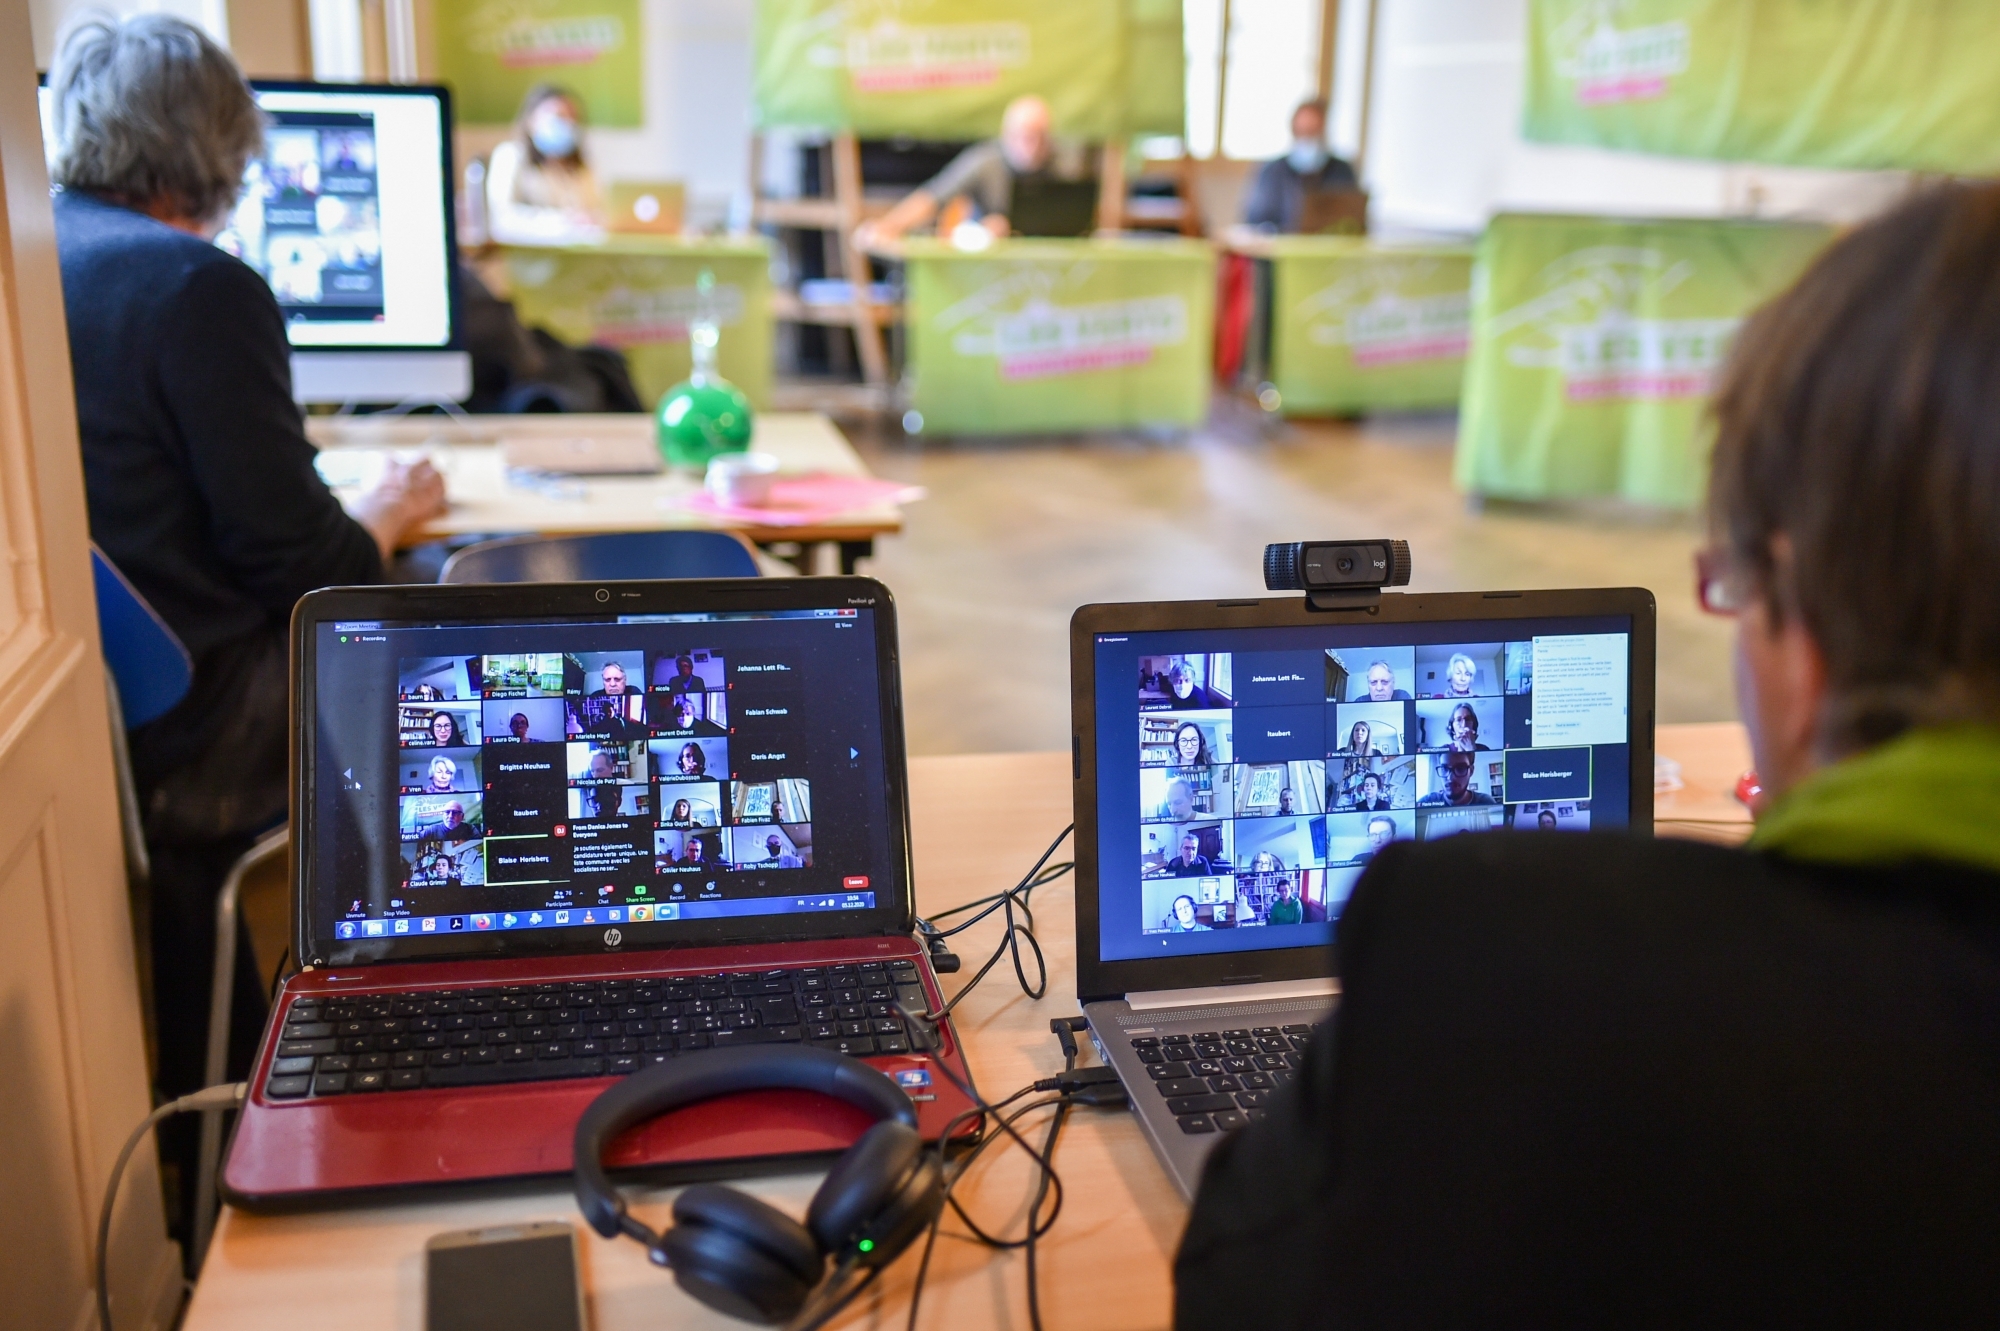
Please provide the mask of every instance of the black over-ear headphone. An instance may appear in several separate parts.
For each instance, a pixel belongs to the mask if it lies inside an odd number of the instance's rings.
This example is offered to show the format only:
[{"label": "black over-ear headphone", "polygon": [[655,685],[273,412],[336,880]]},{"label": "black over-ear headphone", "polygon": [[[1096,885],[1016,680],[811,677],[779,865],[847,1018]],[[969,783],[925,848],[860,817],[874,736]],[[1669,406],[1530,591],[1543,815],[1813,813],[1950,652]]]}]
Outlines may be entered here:
[{"label": "black over-ear headphone", "polygon": [[[687,1294],[731,1316],[768,1325],[792,1319],[826,1277],[827,1257],[835,1258],[835,1273],[885,1266],[921,1235],[944,1204],[940,1159],[923,1147],[913,1103],[895,1081],[858,1059],[810,1046],[766,1046],[705,1051],[641,1069],[600,1095],[579,1119],[574,1142],[576,1200],[588,1223],[607,1239],[622,1232],[645,1244],[654,1263],[668,1267]],[[756,1197],[717,1185],[690,1185],[673,1202],[674,1227],[660,1235],[630,1215],[601,1163],[605,1146],[626,1128],[685,1104],[750,1089],[787,1088],[819,1092],[860,1108],[879,1120],[837,1160],[810,1202],[804,1226]]]}]

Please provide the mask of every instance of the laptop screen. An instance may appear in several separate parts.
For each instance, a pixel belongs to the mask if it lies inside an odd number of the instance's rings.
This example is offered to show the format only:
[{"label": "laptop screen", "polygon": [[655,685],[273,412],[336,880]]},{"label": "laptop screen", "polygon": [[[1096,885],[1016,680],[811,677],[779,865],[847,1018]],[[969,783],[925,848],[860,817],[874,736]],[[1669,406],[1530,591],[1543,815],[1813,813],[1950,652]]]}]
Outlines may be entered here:
[{"label": "laptop screen", "polygon": [[901,886],[901,847],[892,844],[881,684],[875,610],[848,607],[479,622],[321,621],[315,625],[312,897],[316,938],[378,956],[420,953],[457,935],[540,933],[534,944],[593,946],[613,927],[629,942],[659,945],[762,917],[825,918],[894,904]]},{"label": "laptop screen", "polygon": [[1220,629],[1097,635],[1094,642],[1097,767],[1099,960],[1112,961],[1324,945],[1368,860],[1389,842],[1515,828],[1567,831],[1624,826],[1631,818],[1631,617],[1605,617]]}]

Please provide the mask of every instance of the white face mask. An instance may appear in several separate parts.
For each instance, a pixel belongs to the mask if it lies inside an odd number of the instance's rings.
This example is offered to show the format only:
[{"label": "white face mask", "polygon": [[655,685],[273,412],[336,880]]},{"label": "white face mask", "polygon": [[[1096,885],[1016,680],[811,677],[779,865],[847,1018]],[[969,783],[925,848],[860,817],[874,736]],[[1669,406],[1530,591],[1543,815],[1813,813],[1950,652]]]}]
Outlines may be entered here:
[{"label": "white face mask", "polygon": [[565,118],[551,117],[537,121],[531,126],[530,137],[536,148],[547,157],[560,158],[569,156],[575,149],[577,138],[576,125]]},{"label": "white face mask", "polygon": [[1287,161],[1296,172],[1302,175],[1317,174],[1326,164],[1329,159],[1328,151],[1322,143],[1314,140],[1294,140],[1287,154]]}]

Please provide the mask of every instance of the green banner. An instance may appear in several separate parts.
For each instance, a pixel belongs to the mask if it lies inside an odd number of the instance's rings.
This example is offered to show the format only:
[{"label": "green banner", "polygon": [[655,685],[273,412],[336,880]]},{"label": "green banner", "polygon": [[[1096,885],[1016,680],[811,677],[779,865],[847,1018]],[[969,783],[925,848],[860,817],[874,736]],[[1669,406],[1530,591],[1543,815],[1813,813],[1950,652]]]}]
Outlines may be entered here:
[{"label": "green banner", "polygon": [[1209,362],[1213,333],[1214,255],[1206,245],[1188,241],[1094,241],[1014,240],[981,254],[965,254],[939,242],[911,241],[907,261],[907,378],[910,404],[926,434],[982,434],[1154,427],[1192,428],[1206,419],[1211,377]]},{"label": "green banner", "polygon": [[763,242],[625,238],[598,245],[556,248],[506,247],[503,251],[509,296],[523,325],[539,326],[570,344],[598,343],[624,352],[642,400],[649,405],[687,376],[692,366],[686,328],[701,307],[696,283],[703,269],[713,272],[716,285],[709,298],[720,333],[717,368],[760,408],[769,403],[773,376],[773,348],[768,252]]},{"label": "green banner", "polygon": [[865,135],[967,140],[992,136],[1008,101],[1031,92],[1048,100],[1057,134],[1093,142],[1142,133],[1181,134],[1184,120],[1180,7],[1171,0],[757,0],[753,105],[758,126],[850,130]]},{"label": "green banner", "polygon": [[1831,237],[1830,229],[1808,225],[1705,220],[1633,221],[1563,216],[1501,215],[1494,219],[1480,244],[1474,278],[1473,325],[1455,465],[1457,485],[1475,494],[1528,499],[1615,496],[1652,505],[1686,507],[1699,500],[1705,477],[1707,436],[1701,421],[1712,380],[1744,315],[1791,282]]},{"label": "green banner", "polygon": [[1469,334],[1472,248],[1464,246],[1390,246],[1351,237],[1282,237],[1267,243],[1273,273],[1269,375],[1286,415],[1343,414],[1373,410],[1457,406]]},{"label": "green banner", "polygon": [[608,127],[636,127],[643,124],[641,16],[639,0],[433,0],[431,7],[439,79],[453,88],[455,118],[462,124],[511,124],[529,87],[544,81],[564,85],[582,97],[590,124]]},{"label": "green banner", "polygon": [[1702,158],[1835,168],[1902,169],[1974,174],[2000,172],[2000,106],[1992,60],[2000,44],[2000,5],[1990,0],[1531,0],[1524,134],[1534,140]]}]

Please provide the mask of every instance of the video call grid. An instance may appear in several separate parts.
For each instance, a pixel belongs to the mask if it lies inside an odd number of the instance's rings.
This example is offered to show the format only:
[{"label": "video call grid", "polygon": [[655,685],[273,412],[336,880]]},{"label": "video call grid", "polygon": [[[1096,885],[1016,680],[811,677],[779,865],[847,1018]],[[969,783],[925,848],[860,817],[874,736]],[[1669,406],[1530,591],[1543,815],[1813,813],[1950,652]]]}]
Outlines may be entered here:
[{"label": "video call grid", "polygon": [[[1507,827],[1581,831],[1589,828],[1593,752],[1588,745],[1536,746],[1533,736],[1534,640],[1290,651],[1153,654],[1139,657],[1140,860],[1142,933],[1173,933],[1256,926],[1322,924],[1335,917],[1369,859],[1391,842]],[[1593,635],[1623,652],[1624,635]],[[1530,786],[1536,798],[1509,798],[1515,787]],[[1626,721],[1622,710],[1616,720],[1621,744]]]},{"label": "video call grid", "polygon": [[[399,828],[407,889],[452,886],[563,886],[574,881],[611,879],[596,894],[609,901],[624,887],[630,898],[720,895],[709,873],[810,868],[813,854],[810,781],[791,776],[739,781],[730,760],[732,682],[722,653],[709,648],[667,652],[532,653],[402,658],[398,671],[397,734],[401,766]],[[750,715],[784,714],[768,697]]]}]

